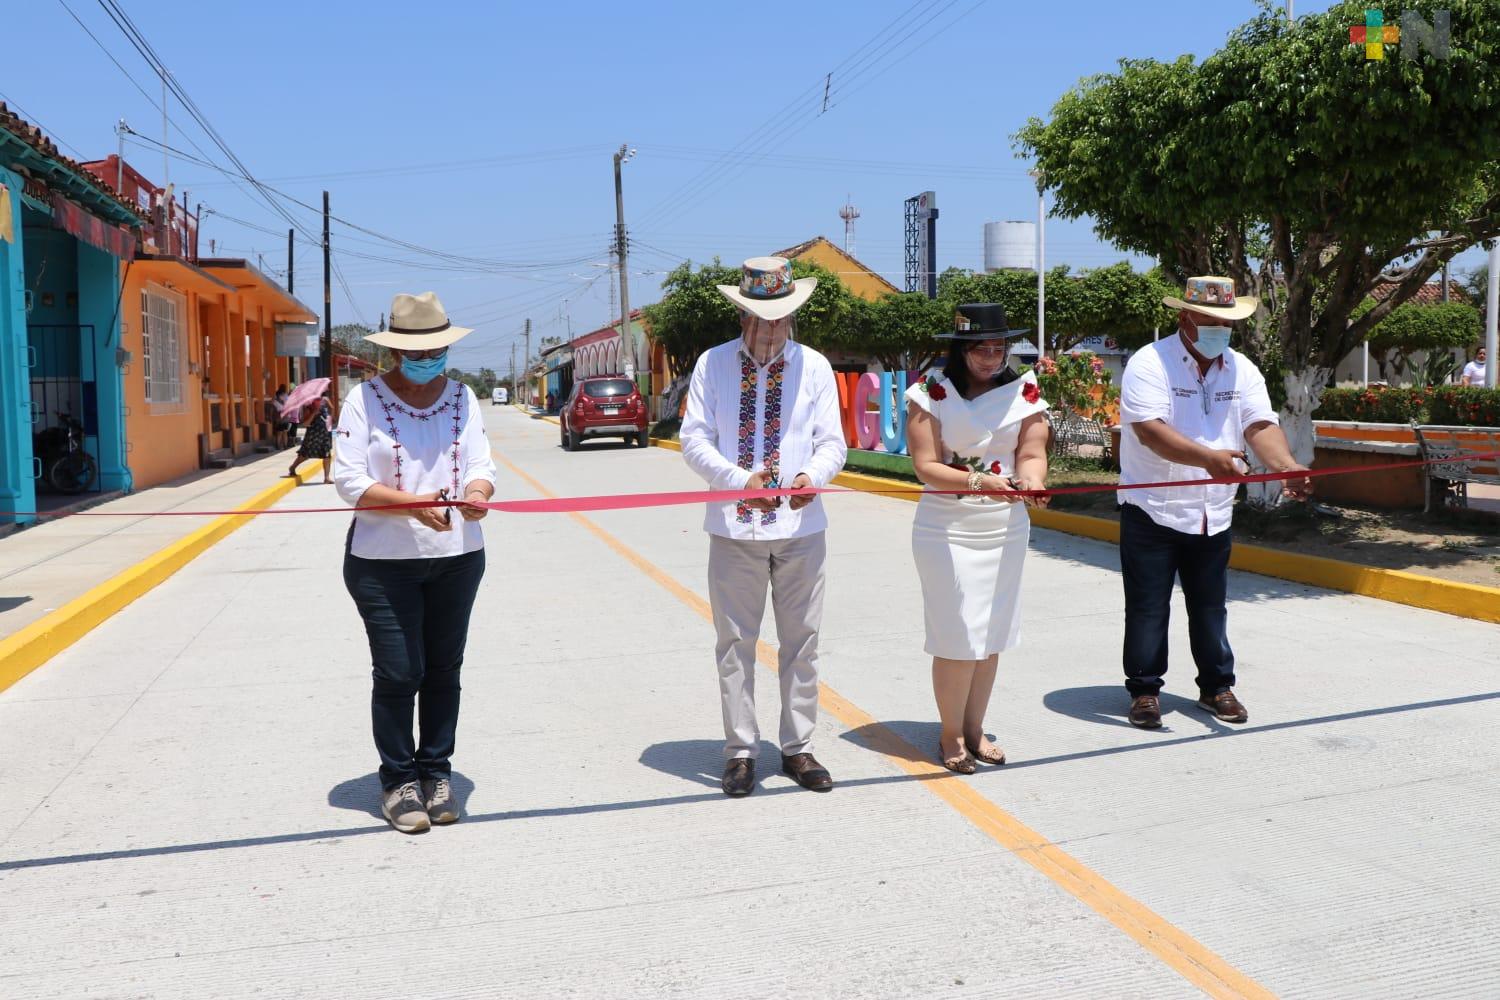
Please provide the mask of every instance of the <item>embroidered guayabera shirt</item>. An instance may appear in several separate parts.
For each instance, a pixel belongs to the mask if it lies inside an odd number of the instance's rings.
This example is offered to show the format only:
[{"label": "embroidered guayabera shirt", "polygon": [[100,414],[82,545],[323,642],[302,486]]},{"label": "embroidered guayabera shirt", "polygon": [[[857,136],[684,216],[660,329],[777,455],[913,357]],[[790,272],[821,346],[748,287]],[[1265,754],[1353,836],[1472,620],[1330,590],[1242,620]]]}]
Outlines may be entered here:
[{"label": "embroidered guayabera shirt", "polygon": [[[1245,449],[1244,430],[1261,421],[1278,422],[1260,370],[1243,355],[1230,348],[1203,374],[1178,333],[1138,351],[1128,362],[1121,384],[1121,484],[1190,480],[1208,478],[1206,469],[1169,462],[1142,443],[1130,425],[1159,418],[1192,441],[1212,449]],[[1138,505],[1159,525],[1189,534],[1216,534],[1229,528],[1236,485],[1206,485],[1120,491],[1118,501]]]},{"label": "embroidered guayabera shirt", "polygon": [[[701,355],[692,375],[680,437],[685,462],[715,490],[742,490],[754,472],[768,469],[777,474],[779,486],[789,487],[797,475],[805,473],[815,487],[825,487],[843,467],[847,452],[839,412],[837,387],[830,364],[821,354],[792,341],[764,366],[754,362],[738,339],[718,346]],[[728,538],[768,540],[800,537],[827,529],[827,520],[820,497],[796,512],[785,502],[773,512],[759,512],[733,502],[707,505],[705,531]]]}]

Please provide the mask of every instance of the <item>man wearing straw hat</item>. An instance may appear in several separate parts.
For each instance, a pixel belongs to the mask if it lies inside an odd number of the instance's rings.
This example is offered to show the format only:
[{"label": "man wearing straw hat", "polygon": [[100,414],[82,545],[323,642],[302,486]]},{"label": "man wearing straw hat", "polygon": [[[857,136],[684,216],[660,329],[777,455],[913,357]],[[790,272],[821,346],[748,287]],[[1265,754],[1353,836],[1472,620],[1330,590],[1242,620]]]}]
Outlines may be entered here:
[{"label": "man wearing straw hat", "polygon": [[[740,286],[716,286],[739,309],[741,336],[702,354],[693,373],[680,437],[685,461],[716,490],[825,487],[842,468],[847,454],[832,367],[822,355],[792,340],[794,313],[813,295],[816,279],[793,279],[788,259],[764,256],[745,261]],[[704,526],[710,537],[709,594],[717,636],[716,652],[726,744],[722,790],[734,798],[752,793],[760,738],[754,699],[757,642],[769,587],[778,636],[781,701],[780,740],[783,772],[804,788],[828,792],[833,779],[810,753],[818,702],[817,649],[824,581],[826,516],[816,495],[708,504]]]},{"label": "man wearing straw hat", "polygon": [[[1270,401],[1263,375],[1248,358],[1229,347],[1231,324],[1253,315],[1259,303],[1255,297],[1236,296],[1233,281],[1222,277],[1190,277],[1183,297],[1167,296],[1163,303],[1179,310],[1179,332],[1141,350],[1130,359],[1121,383],[1121,485],[1231,477],[1245,473],[1247,445],[1270,471],[1292,473],[1307,470],[1294,459]],[[1230,524],[1237,485],[1227,484],[1121,490],[1120,553],[1126,612],[1123,659],[1132,725],[1150,730],[1161,726],[1159,696],[1168,662],[1168,626],[1174,578],[1181,581],[1189,622],[1190,647],[1197,668],[1198,706],[1223,722],[1244,723],[1249,713],[1235,695],[1234,657],[1227,638],[1227,571],[1231,548]],[[1284,495],[1301,499],[1312,491],[1308,477],[1291,475],[1284,482]]]}]

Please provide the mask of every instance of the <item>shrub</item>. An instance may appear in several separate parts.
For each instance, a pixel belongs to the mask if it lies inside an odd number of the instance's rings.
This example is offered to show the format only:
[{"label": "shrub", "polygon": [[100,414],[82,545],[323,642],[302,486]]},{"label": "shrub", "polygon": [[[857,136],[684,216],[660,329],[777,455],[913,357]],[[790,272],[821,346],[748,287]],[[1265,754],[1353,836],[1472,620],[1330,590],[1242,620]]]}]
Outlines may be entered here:
[{"label": "shrub", "polygon": [[1445,386],[1434,389],[1429,405],[1428,423],[1450,425],[1500,426],[1500,390],[1476,386]]},{"label": "shrub", "polygon": [[1481,387],[1444,386],[1423,388],[1394,388],[1373,386],[1366,388],[1341,388],[1325,390],[1314,416],[1318,420],[1394,423],[1416,423],[1467,426],[1500,426],[1500,390]]},{"label": "shrub", "polygon": [[1407,423],[1413,420],[1422,421],[1430,390],[1414,388],[1393,388],[1372,386],[1367,388],[1334,389],[1324,390],[1318,409],[1313,413],[1316,419],[1329,420],[1392,423]]}]

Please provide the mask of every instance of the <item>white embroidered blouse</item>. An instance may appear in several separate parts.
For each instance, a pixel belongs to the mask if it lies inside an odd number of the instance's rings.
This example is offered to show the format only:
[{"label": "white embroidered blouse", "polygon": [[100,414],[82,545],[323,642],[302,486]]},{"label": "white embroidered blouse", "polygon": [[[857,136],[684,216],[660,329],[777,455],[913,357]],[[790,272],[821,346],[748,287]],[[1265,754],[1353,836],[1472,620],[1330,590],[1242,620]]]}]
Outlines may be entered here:
[{"label": "white embroidered blouse", "polygon": [[[464,487],[478,479],[494,484],[496,473],[476,396],[465,384],[449,380],[437,402],[421,411],[402,403],[381,376],[361,384],[343,403],[336,432],[332,473],[339,496],[352,506],[376,483],[418,495],[446,489],[450,497],[461,499]],[[452,531],[436,532],[408,516],[370,511],[355,511],[348,550],[356,557],[372,559],[442,558],[482,549],[483,539],[480,523],[463,520],[455,510]]]}]

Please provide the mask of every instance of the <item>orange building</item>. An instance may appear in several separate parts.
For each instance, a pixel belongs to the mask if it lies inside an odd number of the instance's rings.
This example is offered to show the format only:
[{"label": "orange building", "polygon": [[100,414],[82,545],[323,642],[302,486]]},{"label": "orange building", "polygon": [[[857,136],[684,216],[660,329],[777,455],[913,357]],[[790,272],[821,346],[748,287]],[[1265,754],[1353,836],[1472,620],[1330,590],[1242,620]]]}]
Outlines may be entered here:
[{"label": "orange building", "polygon": [[197,221],[132,168],[112,157],[83,166],[97,175],[120,180],[126,199],[141,204],[154,221],[134,259],[123,264],[120,307],[121,345],[128,360],[124,373],[127,460],[136,490],[160,484],[204,468],[223,466],[256,450],[271,451],[272,428],[264,409],[278,386],[291,382],[290,359],[276,355],[277,323],[314,323],[318,316],[245,260],[197,258]]},{"label": "orange building", "polygon": [[823,236],[817,236],[812,239],[774,254],[791,260],[799,259],[822,267],[836,274],[847,289],[853,294],[867,301],[874,301],[892,294],[900,294],[900,289]]}]

